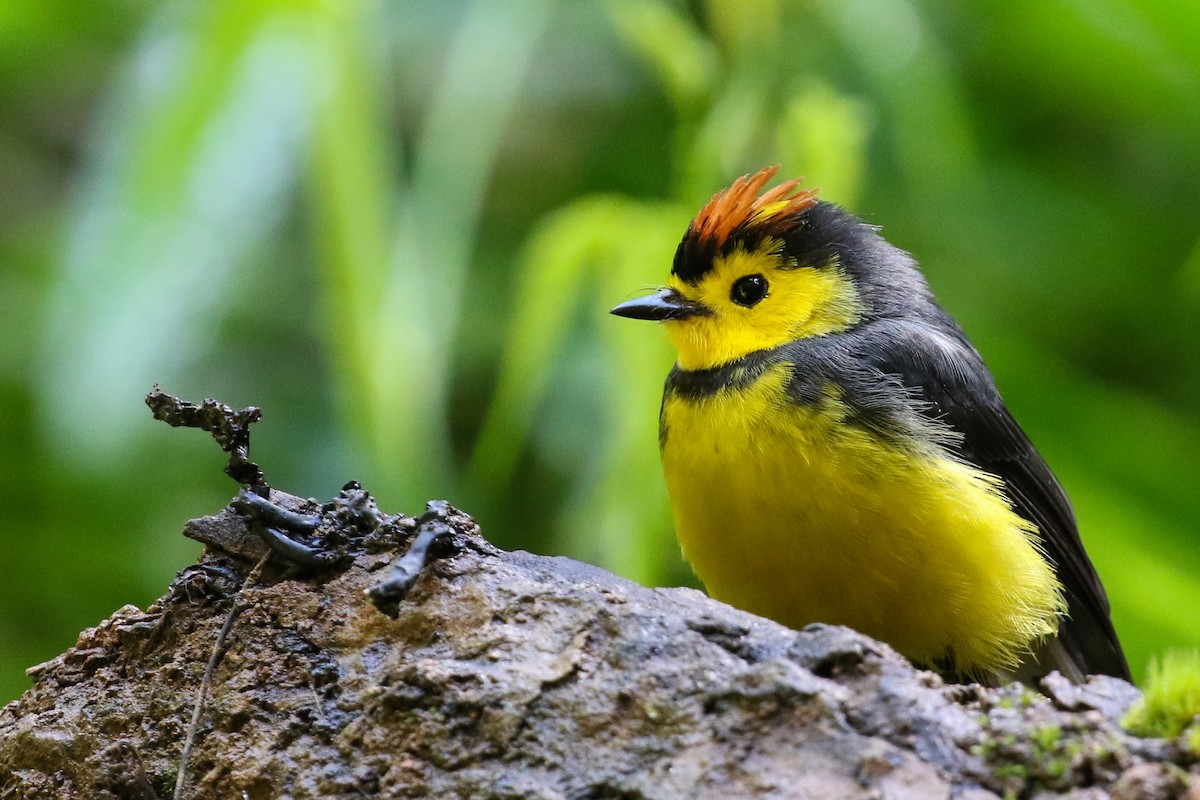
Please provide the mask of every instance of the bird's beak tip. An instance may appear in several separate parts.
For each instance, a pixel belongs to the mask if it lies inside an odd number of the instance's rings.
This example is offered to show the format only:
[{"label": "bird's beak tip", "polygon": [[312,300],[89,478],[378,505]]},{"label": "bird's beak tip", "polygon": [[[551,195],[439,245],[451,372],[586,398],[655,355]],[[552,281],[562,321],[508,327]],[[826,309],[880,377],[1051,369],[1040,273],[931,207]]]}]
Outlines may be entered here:
[{"label": "bird's beak tip", "polygon": [[620,304],[611,309],[610,313],[621,317],[655,321],[678,320],[693,316],[701,311],[697,305],[684,299],[674,289],[666,288],[653,294],[633,299]]}]

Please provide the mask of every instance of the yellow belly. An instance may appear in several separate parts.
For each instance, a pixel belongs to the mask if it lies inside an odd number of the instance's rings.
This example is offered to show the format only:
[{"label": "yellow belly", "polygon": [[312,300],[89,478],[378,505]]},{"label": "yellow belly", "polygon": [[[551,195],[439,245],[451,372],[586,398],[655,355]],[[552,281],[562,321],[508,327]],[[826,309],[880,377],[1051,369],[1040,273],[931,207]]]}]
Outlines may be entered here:
[{"label": "yellow belly", "polygon": [[978,674],[1016,665],[1038,639],[1055,634],[1064,603],[1059,582],[1037,548],[1034,527],[1013,512],[991,476],[926,448],[923,453],[890,445],[843,421],[844,407],[833,394],[820,406],[798,406],[785,398],[786,367],[771,369],[747,389],[721,392],[699,400],[667,396],[662,414],[667,431],[661,454],[682,550],[713,597],[796,628],[815,621],[847,625],[887,642],[912,659],[928,664],[950,658],[961,673]]}]

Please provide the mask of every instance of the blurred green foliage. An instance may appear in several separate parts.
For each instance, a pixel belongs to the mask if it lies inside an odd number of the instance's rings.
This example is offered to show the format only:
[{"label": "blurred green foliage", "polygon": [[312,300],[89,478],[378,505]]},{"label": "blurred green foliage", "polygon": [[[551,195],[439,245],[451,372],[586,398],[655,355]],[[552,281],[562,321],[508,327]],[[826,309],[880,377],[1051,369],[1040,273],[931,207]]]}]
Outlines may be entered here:
[{"label": "blurred green foliage", "polygon": [[1200,638],[1200,112],[1200,5],[1169,0],[952,4],[912,0],[716,0],[685,2],[214,0],[210,2],[0,2],[0,525],[0,701],[28,685],[20,669],[53,656],[122,603],[148,604],[198,550],[176,533],[186,519],[218,509],[234,491],[205,436],[152,423],[140,397],[155,382],[181,396],[264,406],[253,450],[276,486],[323,498],[354,477],[391,510],[416,511],[427,497],[446,496],[475,514],[498,544],[582,557],[648,583],[689,581],[674,544],[656,453],[657,398],[672,355],[660,331],[607,317],[607,308],[662,280],[691,213],[734,176],[776,162],[877,225],[922,262],[934,288],[987,357],[1009,402],[1070,491],[1135,671],[1155,652]]}]

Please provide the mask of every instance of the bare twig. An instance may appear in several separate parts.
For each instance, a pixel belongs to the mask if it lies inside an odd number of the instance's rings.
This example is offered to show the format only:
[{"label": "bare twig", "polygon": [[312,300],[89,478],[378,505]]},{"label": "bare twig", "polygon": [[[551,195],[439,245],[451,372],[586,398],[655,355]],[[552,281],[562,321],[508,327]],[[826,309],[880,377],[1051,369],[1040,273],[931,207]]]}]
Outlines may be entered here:
[{"label": "bare twig", "polygon": [[270,552],[263,556],[250,571],[234,599],[233,605],[215,642],[202,679],[187,732],[178,770],[173,800],[181,800],[186,783],[188,763],[203,711],[216,669],[224,653],[225,643],[237,618],[246,607],[245,592],[246,588],[257,582],[270,556]]},{"label": "bare twig", "polygon": [[261,419],[261,409],[252,406],[238,411],[209,397],[198,405],[164,393],[156,386],[144,397],[155,418],[175,427],[193,427],[209,431],[220,447],[231,455],[224,471],[238,483],[250,487],[255,493],[266,496],[270,489],[258,464],[249,460],[249,443],[250,425]]},{"label": "bare twig", "polygon": [[393,618],[397,617],[399,603],[415,583],[429,559],[429,550],[436,539],[454,532],[448,523],[451,510],[446,501],[430,501],[427,505],[427,510],[417,521],[416,533],[406,553],[391,565],[386,575],[374,586],[367,591],[367,595],[381,612]]}]

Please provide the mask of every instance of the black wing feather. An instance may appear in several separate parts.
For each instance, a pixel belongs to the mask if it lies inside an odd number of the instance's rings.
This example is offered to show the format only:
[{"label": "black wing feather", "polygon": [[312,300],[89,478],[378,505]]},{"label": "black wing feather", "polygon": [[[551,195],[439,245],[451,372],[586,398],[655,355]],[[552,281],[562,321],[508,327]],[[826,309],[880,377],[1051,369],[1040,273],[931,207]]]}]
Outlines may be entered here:
[{"label": "black wing feather", "polygon": [[876,369],[920,394],[917,411],[926,418],[940,421],[958,434],[950,446],[959,457],[1000,478],[1007,495],[1019,515],[1035,524],[1045,553],[1054,564],[1068,603],[1069,617],[1060,625],[1059,641],[1084,674],[1103,673],[1130,680],[1129,669],[1111,622],[1109,603],[1099,578],[1084,549],[1070,502],[1055,476],[1007,409],[981,357],[955,323],[947,317],[921,321],[882,319],[858,329],[852,348],[857,363]]}]

